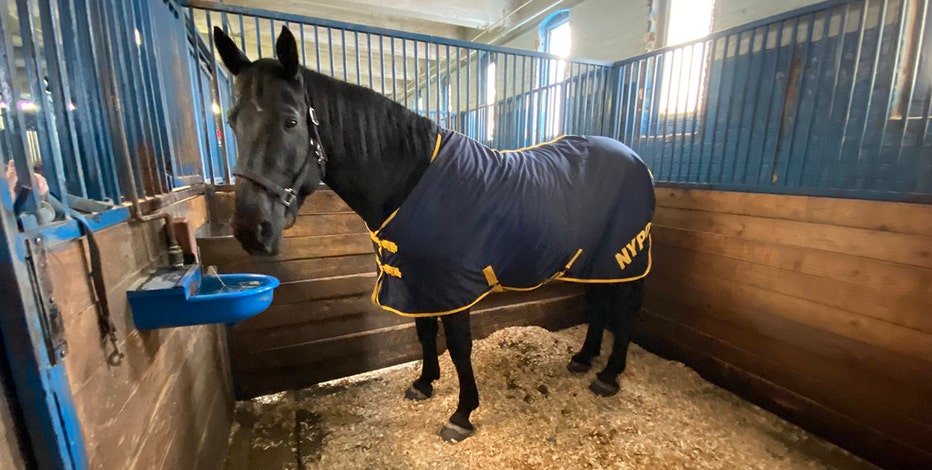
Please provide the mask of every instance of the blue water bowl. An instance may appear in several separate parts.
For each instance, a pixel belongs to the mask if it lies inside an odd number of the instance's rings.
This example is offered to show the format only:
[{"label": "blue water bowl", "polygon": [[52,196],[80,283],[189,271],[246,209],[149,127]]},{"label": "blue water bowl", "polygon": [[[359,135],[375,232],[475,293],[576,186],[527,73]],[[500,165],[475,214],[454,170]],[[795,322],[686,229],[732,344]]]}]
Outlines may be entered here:
[{"label": "blue water bowl", "polygon": [[226,274],[202,277],[199,264],[181,268],[164,268],[155,273],[136,289],[127,293],[135,324],[139,330],[219,323],[233,324],[256,315],[269,307],[273,299],[273,290],[280,285],[275,277],[256,274]]}]

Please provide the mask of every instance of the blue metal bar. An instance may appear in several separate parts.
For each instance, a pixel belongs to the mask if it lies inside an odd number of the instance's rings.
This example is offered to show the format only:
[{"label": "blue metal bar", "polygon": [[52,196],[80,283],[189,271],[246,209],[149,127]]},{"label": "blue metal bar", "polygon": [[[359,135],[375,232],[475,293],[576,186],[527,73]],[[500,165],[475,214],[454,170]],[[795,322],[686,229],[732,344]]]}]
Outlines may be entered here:
[{"label": "blue metal bar", "polygon": [[373,90],[373,78],[372,67],[373,63],[372,58],[372,49],[371,34],[366,32],[367,46],[367,52],[368,58],[367,65],[369,72],[368,74],[369,78],[369,88]]},{"label": "blue metal bar", "polygon": [[242,14],[238,14],[238,19],[240,35],[240,48],[244,53],[248,53],[246,48],[245,37],[246,35],[244,27],[244,19]]},{"label": "blue metal bar", "polygon": [[305,34],[305,25],[299,23],[298,27],[299,31],[299,36],[301,52],[301,64],[305,67],[307,67],[306,47]]},{"label": "blue metal bar", "polygon": [[315,70],[319,73],[323,73],[321,69],[320,56],[320,47],[318,26],[314,25],[314,36],[315,50],[316,68]]},{"label": "blue metal bar", "polygon": [[380,67],[380,71],[381,93],[385,96],[385,75],[384,36],[379,36],[379,47]]},{"label": "blue metal bar", "polygon": [[263,57],[262,51],[261,32],[259,17],[255,15],[254,20],[255,28],[256,32],[255,37],[256,35],[256,49],[257,47],[256,59]]},{"label": "blue metal bar", "polygon": [[348,81],[347,61],[346,52],[346,32],[345,28],[340,30],[341,36],[341,53],[342,61],[343,77],[343,81]]},{"label": "blue metal bar", "polygon": [[[732,161],[731,166],[730,179],[732,183],[738,181],[737,175],[739,160],[741,160],[742,166],[742,173],[746,172],[747,158],[743,159],[739,159],[744,133],[744,129],[748,129],[750,134],[751,125],[745,126],[744,122],[745,111],[748,107],[748,91],[752,88],[759,89],[751,77],[754,71],[759,69],[759,67],[754,67],[754,46],[757,30],[754,29],[750,31],[749,44],[749,48],[746,54],[741,54],[741,45],[740,34],[736,52],[736,62],[740,57],[745,56],[749,66],[745,70],[743,74],[743,84],[740,99],[738,102],[738,116],[735,125],[738,129],[735,137],[731,139],[735,141]],[[812,28],[810,24],[810,34]]]},{"label": "blue metal bar", "polygon": [[[919,29],[915,43],[917,47],[915,54],[915,64],[910,75],[911,79],[909,90],[905,98],[906,105],[902,114],[903,122],[900,137],[895,143],[896,161],[895,159],[896,177],[893,186],[895,190],[905,192],[918,189],[904,183],[910,179],[907,175],[911,175],[914,182],[918,172],[911,170],[911,166],[905,165],[903,151],[910,134],[909,131],[913,106],[913,97],[916,93],[916,84],[918,77],[929,76],[932,72],[929,67],[932,66],[932,61],[920,59],[929,56],[922,53],[929,54],[928,47],[932,46],[932,31],[927,31],[931,5],[929,0],[924,0],[920,15],[914,18]],[[932,107],[932,83],[929,83],[925,101]],[[928,124],[928,111],[925,117],[925,128]],[[924,137],[919,135],[919,142]],[[916,124],[923,124],[922,120]],[[918,130],[920,126],[913,126]],[[902,182],[898,186],[897,181]]]},{"label": "blue metal bar", "polygon": [[395,40],[395,38],[391,38],[391,51],[392,63],[391,61],[392,69],[391,77],[392,79],[392,96],[393,100],[397,101],[397,91],[396,68]]},{"label": "blue metal bar", "polygon": [[[795,99],[788,105],[790,110],[786,115],[790,120],[783,125],[789,124],[788,132],[785,133],[788,142],[788,146],[782,172],[779,178],[779,183],[787,186],[794,180],[793,175],[794,159],[796,143],[796,131],[801,115],[801,111],[804,104],[804,100],[801,96],[805,89],[806,71],[808,67],[809,53],[811,47],[813,32],[815,21],[815,15],[813,14],[808,16],[807,33],[802,54],[802,58],[799,63],[799,75],[797,81],[797,90],[794,95]],[[794,36],[794,40],[798,42],[798,37]]]},{"label": "blue metal bar", "polygon": [[407,64],[407,40],[402,39],[402,60],[403,66],[402,75],[404,83],[404,106],[410,108],[408,97],[408,88],[407,81],[408,83]]},{"label": "blue metal bar", "polygon": [[354,49],[355,53],[356,75],[356,84],[361,86],[361,72],[359,50],[359,43],[358,32],[354,31]]},{"label": "blue metal bar", "polygon": [[[842,134],[838,144],[838,149],[835,161],[836,167],[841,167],[842,156],[847,139],[848,127],[850,120],[855,91],[857,86],[857,78],[861,60],[860,62],[861,51],[863,47],[868,10],[868,6],[865,2],[862,6],[862,14],[859,21],[856,58],[854,62],[854,69],[852,75],[851,85],[848,96],[846,110],[843,123]],[[836,176],[836,182],[838,178],[845,176],[843,174]]]},{"label": "blue metal bar", "polygon": [[[816,116],[823,109],[827,109],[819,106],[823,97],[822,88],[822,66],[826,61],[827,55],[829,48],[829,40],[831,21],[834,12],[830,11],[824,14],[822,25],[822,38],[819,45],[820,52],[816,66],[814,85],[816,87],[815,96],[811,99],[807,100],[803,104],[809,103],[809,117],[808,126],[803,130],[801,135],[803,148],[799,151],[801,171],[796,182],[797,186],[802,187],[806,186],[806,179],[808,173],[814,172],[806,166],[810,163],[809,156],[809,145],[812,136],[814,123],[818,120]],[[810,32],[810,45],[812,42],[812,32]]]}]

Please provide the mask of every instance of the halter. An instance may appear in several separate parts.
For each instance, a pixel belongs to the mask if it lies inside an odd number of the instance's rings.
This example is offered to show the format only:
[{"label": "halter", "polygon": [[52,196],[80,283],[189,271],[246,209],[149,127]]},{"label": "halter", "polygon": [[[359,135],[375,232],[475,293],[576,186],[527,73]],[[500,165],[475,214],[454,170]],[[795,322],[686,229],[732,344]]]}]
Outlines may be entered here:
[{"label": "halter", "polygon": [[[251,181],[276,196],[285,207],[289,207],[297,200],[298,193],[294,188],[304,177],[310,165],[310,157],[304,163],[301,169],[289,187],[284,188],[257,172],[245,167],[238,167],[233,171],[234,175]],[[311,134],[310,144],[314,151],[321,179],[325,178],[327,158],[323,148],[319,134],[319,123],[314,108],[309,105],[308,118],[308,126]]]}]

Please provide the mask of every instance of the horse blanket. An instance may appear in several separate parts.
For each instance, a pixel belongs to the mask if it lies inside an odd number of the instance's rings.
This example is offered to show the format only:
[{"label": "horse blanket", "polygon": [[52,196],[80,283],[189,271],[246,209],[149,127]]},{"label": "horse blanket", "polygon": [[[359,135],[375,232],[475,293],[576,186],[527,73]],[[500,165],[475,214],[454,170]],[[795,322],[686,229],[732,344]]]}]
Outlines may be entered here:
[{"label": "horse blanket", "polygon": [[441,130],[430,165],[401,206],[371,236],[375,244],[379,273],[371,300],[381,308],[404,316],[428,316],[450,314],[469,308],[491,292],[503,290],[532,290],[553,279],[574,282],[610,283],[631,281],[646,276],[650,268],[650,226],[655,206],[653,180],[648,168],[634,151],[618,141],[604,137],[565,136],[541,145],[515,151],[495,151],[457,132]]}]

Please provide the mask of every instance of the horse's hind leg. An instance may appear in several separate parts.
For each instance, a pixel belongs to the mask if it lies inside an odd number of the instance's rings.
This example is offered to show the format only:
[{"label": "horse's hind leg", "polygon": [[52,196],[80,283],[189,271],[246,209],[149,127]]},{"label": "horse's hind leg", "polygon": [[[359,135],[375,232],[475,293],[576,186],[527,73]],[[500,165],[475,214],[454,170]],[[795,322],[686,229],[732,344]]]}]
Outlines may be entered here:
[{"label": "horse's hind leg", "polygon": [[470,326],[469,310],[464,311],[442,317],[448,348],[458,376],[460,390],[458,406],[448,422],[440,432],[440,436],[445,440],[458,442],[470,436],[475,429],[469,420],[470,413],[478,407],[479,403],[478,393],[471,362],[472,340]]},{"label": "horse's hind leg", "polygon": [[625,370],[628,346],[633,335],[643,301],[643,279],[611,286],[613,291],[608,312],[608,326],[614,334],[612,351],[606,366],[603,371],[599,372],[595,381],[590,385],[590,389],[595,393],[601,396],[612,396],[619,390],[617,376]]},{"label": "horse's hind leg", "polygon": [[415,319],[417,335],[422,347],[423,358],[422,371],[420,376],[405,393],[405,398],[413,400],[423,400],[432,397],[432,382],[440,378],[440,371],[437,352],[438,320],[436,317],[419,317]]},{"label": "horse's hind leg", "polygon": [[611,299],[611,286],[605,285],[591,284],[586,286],[586,299],[588,306],[589,325],[584,343],[580,351],[572,357],[566,368],[571,372],[578,373],[589,372],[592,359],[600,355],[603,335]]}]

